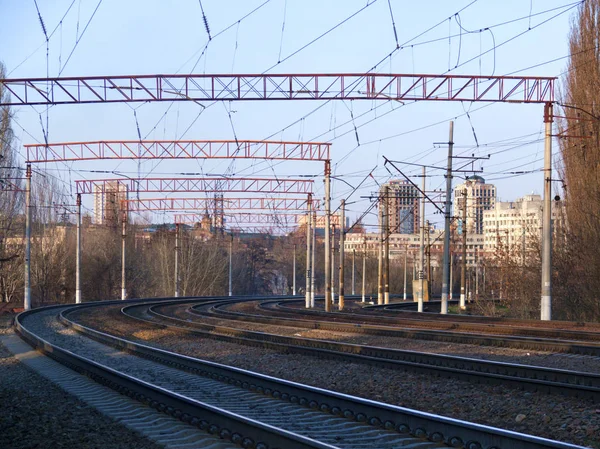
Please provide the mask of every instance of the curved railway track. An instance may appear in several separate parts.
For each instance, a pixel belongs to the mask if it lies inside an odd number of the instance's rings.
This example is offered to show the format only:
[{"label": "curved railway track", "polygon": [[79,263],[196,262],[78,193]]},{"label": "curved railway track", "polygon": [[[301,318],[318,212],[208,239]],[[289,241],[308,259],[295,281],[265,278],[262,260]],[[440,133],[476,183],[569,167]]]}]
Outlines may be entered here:
[{"label": "curved railway track", "polygon": [[[16,318],[15,329],[25,340],[58,361],[144,403],[241,447],[260,449],[276,448],[289,449],[310,447],[321,448],[390,448],[405,447],[434,448],[451,446],[472,449],[515,448],[575,448],[579,446],[562,443],[412,410],[303,385],[215,363],[188,357],[119,338],[75,323],[68,318],[73,311],[121,303],[108,302],[103,304],[89,304],[43,308],[22,313]],[[147,307],[150,303],[128,300],[126,309]],[[57,323],[58,318],[77,332],[65,332]]]},{"label": "curved railway track", "polygon": [[[122,308],[125,314],[136,319],[176,329],[181,332],[196,333],[209,338],[216,338],[234,343],[258,346],[282,351],[350,362],[357,362],[380,367],[406,370],[414,372],[494,385],[507,385],[521,390],[536,391],[600,400],[600,375],[596,374],[454,356],[355,344],[309,338],[293,337],[271,333],[246,330],[224,325],[212,324],[203,320],[191,321],[181,316],[182,310],[192,312],[189,316],[200,318],[211,317],[214,311],[231,302],[206,303],[199,306],[187,300],[168,303],[133,305]],[[310,327],[312,322],[307,321],[298,326],[298,320],[269,322],[261,321],[284,326]],[[338,328],[339,322],[321,328],[346,331],[347,327]],[[207,312],[200,312],[199,307],[206,308]],[[223,317],[220,312],[214,316]],[[367,333],[369,329],[359,328]]]}]

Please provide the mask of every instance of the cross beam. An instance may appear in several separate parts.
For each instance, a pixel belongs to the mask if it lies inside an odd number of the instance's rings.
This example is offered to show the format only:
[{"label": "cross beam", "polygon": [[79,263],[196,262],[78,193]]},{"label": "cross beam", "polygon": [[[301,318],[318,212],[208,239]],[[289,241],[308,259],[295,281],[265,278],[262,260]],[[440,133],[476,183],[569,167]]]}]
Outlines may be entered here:
[{"label": "cross beam", "polygon": [[27,163],[56,162],[107,159],[252,159],[324,161],[329,159],[331,143],[304,142],[240,140],[236,141],[224,140],[147,141],[128,141],[104,141],[74,142],[24,145],[27,151]]},{"label": "cross beam", "polygon": [[[185,211],[214,210],[216,204],[222,204],[224,208],[230,211],[241,210],[276,210],[287,211],[306,210],[307,206],[307,198],[278,198],[259,197],[255,198],[224,198],[216,200],[213,198],[149,198],[121,200],[124,205],[123,209],[132,212],[155,211]],[[312,199],[313,208],[319,208],[319,201]]]},{"label": "cross beam", "polygon": [[[224,224],[261,224],[287,226],[295,226],[298,222],[305,214],[281,213],[276,214],[272,213],[246,213],[224,212],[224,217],[226,217],[226,223]],[[199,213],[193,214],[174,214],[174,219],[175,223],[192,223],[201,222],[204,216],[203,214]]]},{"label": "cross beam", "polygon": [[0,79],[0,84],[11,94],[1,101],[0,105],[45,105],[87,103],[106,103],[170,101],[237,101],[260,100],[342,100],[459,101],[512,102],[521,103],[545,103],[554,101],[555,77],[482,76],[454,75],[359,73],[338,74],[236,74],[152,75]]},{"label": "cross beam", "polygon": [[141,178],[86,180],[75,180],[77,194],[91,194],[95,191],[116,192],[122,187],[128,192],[151,192],[155,193],[162,192],[166,193],[185,192],[226,192],[239,193],[246,192],[284,194],[307,194],[313,192],[313,180],[260,178],[235,178],[221,177],[211,178],[206,177],[202,178]]}]

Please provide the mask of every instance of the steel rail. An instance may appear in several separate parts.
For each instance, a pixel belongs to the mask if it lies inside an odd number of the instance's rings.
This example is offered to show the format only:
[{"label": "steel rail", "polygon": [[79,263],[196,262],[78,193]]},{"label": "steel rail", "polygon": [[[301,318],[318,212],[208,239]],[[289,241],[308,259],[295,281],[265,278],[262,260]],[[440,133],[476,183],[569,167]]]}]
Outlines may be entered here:
[{"label": "steel rail", "polygon": [[237,329],[232,327],[187,321],[158,312],[159,305],[148,305],[144,312],[158,320],[154,321],[142,318],[131,311],[137,306],[131,306],[124,310],[127,315],[136,319],[177,329],[184,333],[198,333],[206,337],[232,342],[264,347],[315,356],[362,363],[388,368],[402,368],[411,371],[497,385],[510,385],[518,388],[577,397],[593,397],[600,400],[600,375],[539,367],[436,354],[336,342],[325,340],[283,336],[274,334]]},{"label": "steel rail", "polygon": [[[73,307],[55,306],[21,312],[15,319],[15,328],[18,334],[31,345],[53,359],[73,369],[90,377],[94,380],[179,419],[247,448],[279,448],[283,449],[292,448],[303,449],[307,448],[336,449],[333,446],[236,414],[165,389],[123,373],[57,346],[31,332],[23,323],[24,319],[49,308],[64,309],[87,307],[92,307],[87,304]],[[114,304],[123,302],[106,302]],[[132,343],[126,342],[126,347]]]},{"label": "steel rail", "polygon": [[[469,332],[483,332],[492,334],[559,339],[600,341],[600,329],[587,331],[567,329],[559,329],[555,327],[525,327],[527,320],[521,320],[517,323],[505,323],[501,321],[488,323],[483,316],[480,320],[473,320],[463,321],[461,315],[454,319],[447,315],[445,319],[437,320],[429,320],[420,313],[418,318],[409,317],[387,316],[380,314],[375,315],[371,313],[363,314],[354,312],[350,313],[341,312],[332,316],[317,310],[292,307],[288,307],[289,302],[267,301],[260,303],[260,308],[271,313],[280,313],[289,316],[305,316],[318,317],[323,320],[329,320],[333,319],[338,322],[344,320],[366,324],[372,323],[406,327],[408,325],[421,326],[423,329],[426,325],[428,330],[435,328],[439,330],[447,330]],[[402,305],[411,306],[417,306],[413,301]],[[234,313],[230,311],[222,311],[222,313]],[[435,316],[439,314],[429,314]]]},{"label": "steel rail", "polygon": [[[250,388],[275,398],[305,405],[311,408],[357,421],[361,423],[365,422],[374,427],[389,430],[395,430],[434,442],[472,449],[491,448],[497,449],[506,448],[524,449],[543,448],[574,448],[578,446],[458,420],[395,406],[296,383],[212,362],[195,359],[112,336],[76,323],[66,317],[67,313],[63,313],[63,321],[74,329],[91,337],[134,353],[185,369],[218,378],[225,382]],[[135,305],[122,307],[124,312]],[[186,300],[177,300],[170,304],[182,303]]]}]

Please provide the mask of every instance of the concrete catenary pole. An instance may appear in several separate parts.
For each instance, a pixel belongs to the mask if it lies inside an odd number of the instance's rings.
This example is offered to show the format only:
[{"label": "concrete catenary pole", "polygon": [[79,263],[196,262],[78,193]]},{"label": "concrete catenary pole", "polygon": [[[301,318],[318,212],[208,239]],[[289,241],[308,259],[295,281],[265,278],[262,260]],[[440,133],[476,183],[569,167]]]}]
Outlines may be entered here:
[{"label": "concrete catenary pole", "polygon": [[390,222],[389,218],[390,206],[389,199],[390,191],[389,186],[386,186],[384,191],[385,197],[384,201],[385,207],[384,215],[385,235],[385,243],[384,250],[385,248],[384,269],[384,304],[389,304],[390,290],[390,278],[389,280],[390,272],[390,259],[389,261],[390,253]]},{"label": "concrete catenary pole", "polygon": [[427,240],[426,245],[426,258],[427,274],[427,278],[429,285],[430,294],[433,289],[432,286],[433,280],[432,282],[431,267],[431,256],[430,233],[430,223],[428,219],[426,222],[426,236]]},{"label": "concrete catenary pole", "polygon": [[424,242],[425,220],[425,198],[424,194],[426,187],[426,168],[422,166],[422,183],[421,206],[421,215],[420,238],[420,268],[419,273],[420,287],[420,291],[418,297],[418,312],[423,312],[424,294],[425,293],[424,286],[424,278],[425,258],[424,249],[425,251]]},{"label": "concrete catenary pole", "polygon": [[352,260],[352,294],[353,296],[356,295],[355,284],[355,265],[356,251],[353,247]]},{"label": "concrete catenary pole", "polygon": [[332,228],[331,243],[331,302],[332,306],[335,305],[335,233],[336,227],[334,223],[331,227]]},{"label": "concrete catenary pole", "polygon": [[315,269],[316,265],[316,226],[317,220],[316,211],[313,211],[312,218],[312,243],[311,250],[312,254],[311,267],[311,277],[310,288],[311,290],[310,307],[313,308],[315,307],[315,283],[316,273]]},{"label": "concrete catenary pole", "polygon": [[179,297],[180,282],[179,273],[179,241],[180,227],[179,223],[175,223],[175,232],[174,267],[174,279],[175,289],[174,296]]},{"label": "concrete catenary pole", "polygon": [[[308,210],[307,209],[306,231],[307,231],[306,238],[306,277],[305,300],[305,307],[310,309],[311,303],[311,241],[312,237],[311,233],[312,207],[312,199],[310,193],[308,196],[307,206]],[[295,288],[294,293],[295,295]]]},{"label": "concrete catenary pole", "polygon": [[122,256],[121,277],[122,275],[121,284],[121,300],[125,300],[127,298],[126,283],[126,229],[127,215],[124,209],[123,211],[122,218]]},{"label": "concrete catenary pole", "polygon": [[452,300],[453,292],[453,257],[451,253],[450,258],[450,273],[449,288],[448,299],[451,300]]},{"label": "concrete catenary pole", "polygon": [[462,206],[462,249],[461,272],[460,304],[460,309],[465,310],[466,281],[467,251],[467,190],[465,189],[462,193],[463,197]]},{"label": "concrete catenary pole", "polygon": [[344,280],[345,268],[344,264],[345,260],[344,236],[345,226],[345,200],[342,198],[340,208],[340,228],[339,251],[340,260],[339,265],[339,310],[342,311],[345,305],[344,303],[345,299],[345,289]]},{"label": "concrete catenary pole", "polygon": [[408,247],[408,243],[405,248],[404,263],[404,278],[403,295],[403,299],[406,300],[407,298],[407,263]]},{"label": "concrete catenary pole", "polygon": [[379,235],[378,258],[378,302],[377,300],[378,305],[383,304],[383,256],[384,234],[383,211],[383,206],[384,208],[383,199],[380,195],[379,202]]},{"label": "concrete catenary pole", "polygon": [[544,114],[545,130],[544,173],[544,191],[543,206],[542,229],[542,267],[541,308],[541,320],[552,320],[552,281],[551,271],[552,263],[552,225],[551,221],[552,193],[552,133],[553,111],[553,104],[549,102],[545,104]]},{"label": "concrete catenary pole", "polygon": [[366,248],[367,250],[366,243],[366,237],[363,242],[363,254],[362,275],[362,303],[365,303],[366,299]]},{"label": "concrete catenary pole", "polygon": [[229,296],[233,296],[232,282],[232,269],[233,255],[232,257],[233,249],[233,233],[230,234],[229,255],[229,289],[228,294]]},{"label": "concrete catenary pole", "polygon": [[81,303],[81,195],[79,192],[76,196],[77,217],[76,228],[76,272],[75,301],[77,304]]},{"label": "concrete catenary pole", "polygon": [[331,175],[330,160],[325,161],[324,180],[325,200],[324,198],[325,210],[325,228],[324,233],[325,237],[324,246],[324,268],[325,294],[324,299],[326,312],[331,312],[331,295],[332,291],[331,276],[331,258],[330,235],[331,230],[330,215],[330,173]]},{"label": "concrete catenary pole", "polygon": [[[297,244],[294,244],[293,247],[293,286],[292,291],[294,297],[296,294],[296,248]],[[308,219],[307,221],[307,227],[308,225]],[[308,258],[307,261],[308,263]],[[308,288],[308,283],[307,286]]]},{"label": "concrete catenary pole", "polygon": [[442,288],[441,299],[441,314],[448,314],[448,300],[451,295],[451,268],[450,245],[450,233],[452,196],[452,174],[453,138],[454,122],[450,120],[449,127],[448,156],[447,162],[446,183],[446,194],[444,216],[444,235],[443,258]]},{"label": "concrete catenary pole", "polygon": [[25,219],[26,223],[25,232],[25,249],[24,294],[24,309],[27,310],[31,309],[31,288],[30,279],[31,233],[31,183],[32,171],[31,164],[27,164],[26,169],[26,184],[25,199],[26,215]]}]

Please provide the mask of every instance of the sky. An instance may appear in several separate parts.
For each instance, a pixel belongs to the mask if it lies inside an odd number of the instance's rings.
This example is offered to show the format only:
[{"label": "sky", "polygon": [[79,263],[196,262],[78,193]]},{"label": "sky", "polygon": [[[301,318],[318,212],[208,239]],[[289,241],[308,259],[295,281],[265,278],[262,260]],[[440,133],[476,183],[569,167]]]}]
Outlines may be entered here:
[{"label": "sky", "polygon": [[[433,74],[562,76],[567,65],[569,27],[581,1],[555,0],[466,0],[409,2],[404,0],[302,0],[124,0],[0,0],[0,59],[5,65],[9,78],[146,74],[343,73],[420,73]],[[467,166],[497,186],[498,200],[511,201],[526,194],[543,192],[543,105],[451,102],[352,101],[280,101],[220,102],[206,108],[193,102],[38,106],[15,107],[14,130],[21,153],[23,144],[49,142],[156,139],[282,140],[332,142],[332,204],[335,209],[345,197],[351,223],[363,214],[372,202],[368,197],[389,179],[402,179],[395,169],[384,165],[384,157],[395,161],[398,168],[420,186],[420,168],[409,163],[445,167],[447,154],[446,143],[450,119],[454,121],[455,155],[484,157]],[[182,177],[181,173],[226,174],[257,177],[314,176],[316,197],[323,198],[322,162],[266,161],[165,160],[161,161],[92,161],[46,164],[43,168],[64,187],[68,196],[74,194],[74,180],[123,177]],[[443,170],[428,169],[427,190],[444,188]],[[428,204],[428,219],[438,227],[443,227],[443,216]],[[376,211],[365,215],[365,224],[377,224]],[[159,214],[153,219],[168,222],[172,214]],[[93,199],[84,198],[84,207],[90,211]],[[456,173],[455,184],[470,173]],[[159,196],[139,193],[142,198]],[[73,205],[72,195],[64,201]]]}]

